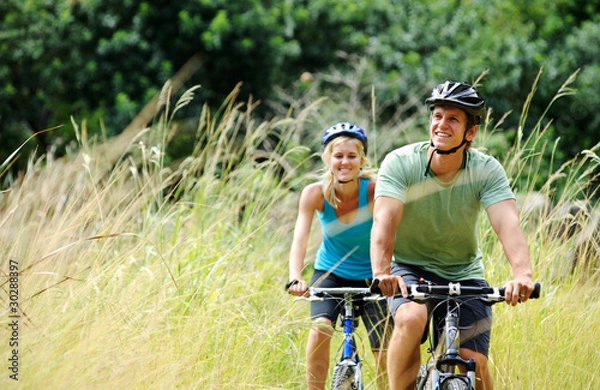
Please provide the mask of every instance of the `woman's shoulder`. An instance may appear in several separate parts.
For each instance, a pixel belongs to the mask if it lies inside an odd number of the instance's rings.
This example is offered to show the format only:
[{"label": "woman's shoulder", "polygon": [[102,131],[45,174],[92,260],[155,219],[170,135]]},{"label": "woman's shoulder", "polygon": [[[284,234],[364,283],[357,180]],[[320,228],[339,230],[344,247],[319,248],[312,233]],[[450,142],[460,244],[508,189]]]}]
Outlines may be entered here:
[{"label": "woman's shoulder", "polygon": [[317,182],[306,185],[303,189],[301,195],[301,200],[308,203],[312,204],[315,208],[320,209],[322,208],[323,200],[323,191],[321,182]]},{"label": "woman's shoulder", "polygon": [[316,182],[306,185],[301,192],[309,194],[322,193],[323,184],[319,181],[320,182]]}]

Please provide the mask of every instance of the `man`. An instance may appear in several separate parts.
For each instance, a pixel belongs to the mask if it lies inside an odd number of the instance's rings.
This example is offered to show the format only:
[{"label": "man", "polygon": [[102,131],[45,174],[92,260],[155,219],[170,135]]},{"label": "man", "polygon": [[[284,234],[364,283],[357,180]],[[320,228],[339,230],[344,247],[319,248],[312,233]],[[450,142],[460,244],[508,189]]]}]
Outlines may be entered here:
[{"label": "man", "polygon": [[[371,242],[371,258],[374,278],[380,279],[379,286],[385,296],[403,295],[390,301],[390,308],[395,320],[393,335],[389,346],[387,363],[391,389],[414,389],[420,363],[420,342],[427,322],[427,306],[404,299],[408,294],[406,285],[418,282],[422,278],[441,285],[450,282],[481,286],[485,284],[482,257],[477,240],[477,222],[480,209],[484,208],[512,269],[513,279],[506,283],[506,303],[513,305],[527,300],[534,287],[527,243],[520,228],[515,198],[504,170],[496,159],[469,148],[478,131],[478,125],[485,113],[485,101],[470,84],[448,81],[437,86],[426,101],[430,106],[429,141],[408,145],[389,153],[382,163],[377,181]],[[491,324],[491,308],[478,301],[470,301],[471,310],[461,310],[461,327],[478,324],[470,327],[485,330],[461,342],[460,355],[465,359],[473,358],[476,363],[477,389],[491,390],[493,385],[487,362]]]}]

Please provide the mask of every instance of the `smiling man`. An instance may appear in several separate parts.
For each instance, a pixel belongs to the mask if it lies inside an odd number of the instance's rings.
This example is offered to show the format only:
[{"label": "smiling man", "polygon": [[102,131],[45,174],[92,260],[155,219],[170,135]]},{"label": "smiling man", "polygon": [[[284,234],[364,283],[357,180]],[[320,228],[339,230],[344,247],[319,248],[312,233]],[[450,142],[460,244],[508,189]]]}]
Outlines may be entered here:
[{"label": "smiling man", "polygon": [[[420,343],[427,321],[428,307],[408,300],[406,285],[416,283],[422,278],[437,284],[459,282],[463,285],[486,286],[482,256],[477,237],[477,224],[479,212],[484,208],[512,269],[513,279],[505,283],[507,303],[513,305],[526,301],[534,288],[528,246],[520,227],[515,198],[504,170],[500,163],[492,157],[470,148],[485,112],[485,101],[470,84],[448,81],[435,87],[426,102],[430,107],[429,141],[408,145],[389,153],[381,165],[376,187],[373,224],[371,236],[371,259],[374,277],[380,280],[379,286],[383,294],[391,297],[401,293],[404,297],[390,298],[390,309],[394,317],[394,329],[388,352],[388,373],[392,390],[414,388],[420,364]],[[461,355],[463,359],[473,358],[476,363],[477,389],[492,389],[492,379],[487,365],[492,313],[491,308],[480,301],[469,301],[469,310],[461,310]]]}]

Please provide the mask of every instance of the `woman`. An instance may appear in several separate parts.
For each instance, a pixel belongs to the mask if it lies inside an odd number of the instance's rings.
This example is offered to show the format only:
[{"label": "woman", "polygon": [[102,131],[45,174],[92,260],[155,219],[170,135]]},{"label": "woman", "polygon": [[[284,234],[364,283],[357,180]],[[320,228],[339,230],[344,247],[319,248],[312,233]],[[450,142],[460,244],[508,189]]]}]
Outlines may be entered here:
[{"label": "woman", "polygon": [[[371,229],[373,217],[373,199],[375,187],[374,170],[363,170],[363,166],[369,163],[366,157],[367,138],[363,128],[347,122],[340,122],[325,130],[322,140],[323,148],[322,159],[327,169],[321,181],[307,185],[301,193],[299,208],[289,260],[290,281],[286,286],[290,294],[301,296],[306,292],[308,285],[301,277],[314,213],[318,215],[321,224],[322,241],[316,256],[311,285],[322,287],[366,287],[370,285],[372,275],[369,251]],[[310,331],[306,353],[306,377],[308,389],[324,389],[329,365],[329,349],[331,337],[341,308],[334,300],[311,301],[311,314],[314,324]],[[387,305],[381,301],[365,303],[362,317],[367,329],[378,372],[378,382],[383,389],[386,383],[385,372],[385,336],[388,323]]]}]

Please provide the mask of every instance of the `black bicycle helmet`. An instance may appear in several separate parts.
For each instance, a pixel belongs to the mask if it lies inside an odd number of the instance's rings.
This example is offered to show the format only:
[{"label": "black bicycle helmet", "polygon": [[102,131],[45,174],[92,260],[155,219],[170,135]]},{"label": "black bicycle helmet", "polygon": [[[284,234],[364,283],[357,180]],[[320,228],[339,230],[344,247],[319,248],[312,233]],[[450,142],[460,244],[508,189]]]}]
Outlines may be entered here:
[{"label": "black bicycle helmet", "polygon": [[360,127],[356,125],[349,122],[340,122],[333,125],[326,129],[323,135],[322,140],[322,145],[324,149],[328,143],[335,138],[342,135],[351,137],[360,140],[363,144],[364,149],[366,155],[367,151],[367,137],[365,131]]},{"label": "black bicycle helmet", "polygon": [[474,87],[468,84],[462,82],[446,81],[433,89],[430,97],[425,100],[426,104],[429,104],[431,109],[438,105],[447,105],[463,109],[472,119],[475,125],[479,124],[485,115],[485,100],[479,95]]}]

